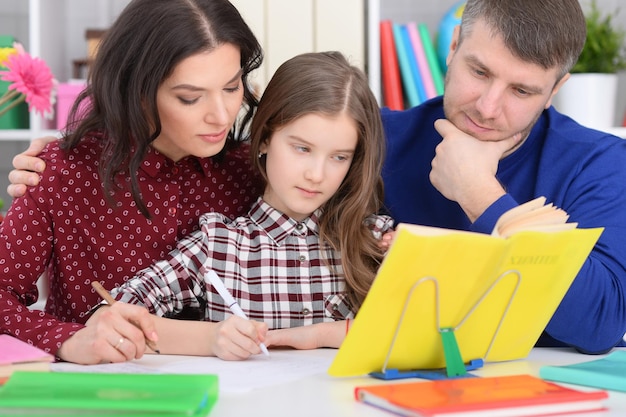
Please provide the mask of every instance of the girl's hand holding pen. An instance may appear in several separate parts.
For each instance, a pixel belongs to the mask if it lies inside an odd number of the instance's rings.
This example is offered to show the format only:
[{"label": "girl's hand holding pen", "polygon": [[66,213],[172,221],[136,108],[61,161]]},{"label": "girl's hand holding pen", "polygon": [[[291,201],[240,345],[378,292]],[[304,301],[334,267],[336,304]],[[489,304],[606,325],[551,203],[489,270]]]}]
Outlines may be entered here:
[{"label": "girl's hand holding pen", "polygon": [[[220,295],[232,313],[236,316],[247,320],[247,317],[245,313],[241,308],[230,292],[226,287],[224,283],[213,270],[207,269],[205,277],[211,285]],[[269,358],[269,352],[262,339],[258,344],[261,351]],[[265,327],[265,332],[267,331],[267,327]]]},{"label": "girl's hand holding pen", "polygon": [[242,360],[254,355],[262,353],[260,343],[264,342],[268,331],[267,323],[259,322],[236,316],[230,316],[229,318],[214,325],[211,350],[218,357],[224,360]]}]

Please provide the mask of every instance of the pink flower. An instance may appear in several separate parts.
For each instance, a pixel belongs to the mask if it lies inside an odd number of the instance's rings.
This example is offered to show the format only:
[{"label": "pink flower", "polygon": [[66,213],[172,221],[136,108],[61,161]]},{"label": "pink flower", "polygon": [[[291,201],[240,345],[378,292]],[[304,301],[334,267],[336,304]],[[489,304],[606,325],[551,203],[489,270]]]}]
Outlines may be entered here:
[{"label": "pink flower", "polygon": [[9,55],[4,63],[8,71],[0,71],[0,79],[5,81],[12,82],[6,94],[23,95],[26,101],[29,105],[29,111],[36,111],[42,115],[51,114],[52,110],[54,87],[55,83],[53,75],[46,63],[39,58],[33,57],[24,51],[20,44],[14,45],[18,53]]}]

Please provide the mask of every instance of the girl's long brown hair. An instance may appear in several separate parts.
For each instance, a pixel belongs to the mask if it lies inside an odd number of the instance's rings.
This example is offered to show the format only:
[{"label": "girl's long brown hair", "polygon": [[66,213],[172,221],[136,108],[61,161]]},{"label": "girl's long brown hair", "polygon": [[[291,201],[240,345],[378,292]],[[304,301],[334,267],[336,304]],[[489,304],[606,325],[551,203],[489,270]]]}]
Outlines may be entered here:
[{"label": "girl's long brown hair", "polygon": [[354,311],[359,308],[374,278],[383,254],[370,230],[364,223],[367,216],[382,209],[383,189],[381,170],[385,149],[384,136],[379,107],[363,72],[350,64],[343,55],[337,52],[303,53],[287,61],[279,67],[266,88],[251,126],[251,155],[255,166],[267,181],[263,159],[257,157],[262,143],[270,139],[273,133],[285,125],[307,114],[316,113],[333,116],[346,112],[356,123],[358,130],[358,140],[351,166],[341,186],[322,208],[323,212],[320,221],[320,234],[321,242],[340,252],[346,281],[348,298]]}]

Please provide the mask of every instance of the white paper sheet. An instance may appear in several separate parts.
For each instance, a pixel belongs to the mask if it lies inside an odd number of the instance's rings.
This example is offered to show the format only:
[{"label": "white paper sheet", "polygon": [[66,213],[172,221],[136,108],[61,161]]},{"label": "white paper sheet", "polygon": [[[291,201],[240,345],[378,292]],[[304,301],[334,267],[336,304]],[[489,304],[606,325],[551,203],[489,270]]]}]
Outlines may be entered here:
[{"label": "white paper sheet", "polygon": [[256,355],[244,361],[226,361],[213,357],[200,357],[165,355],[146,355],[141,359],[123,363],[92,365],[80,365],[68,363],[52,363],[52,370],[56,372],[130,373],[187,373],[192,374],[207,373],[219,375],[220,393],[238,393],[269,386],[283,384],[302,379],[315,374],[325,374],[333,359],[335,350],[300,351],[278,350],[272,350],[269,358],[262,355]]}]

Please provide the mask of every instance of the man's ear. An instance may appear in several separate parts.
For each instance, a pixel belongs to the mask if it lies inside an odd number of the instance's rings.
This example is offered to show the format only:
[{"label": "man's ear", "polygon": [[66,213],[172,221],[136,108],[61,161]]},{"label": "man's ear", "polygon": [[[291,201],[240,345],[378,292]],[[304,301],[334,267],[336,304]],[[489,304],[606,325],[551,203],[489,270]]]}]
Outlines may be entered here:
[{"label": "man's ear", "polygon": [[448,54],[446,58],[446,63],[448,66],[450,62],[452,57],[458,46],[459,41],[460,29],[460,25],[456,25],[454,28],[453,33],[450,44]]},{"label": "man's ear", "polygon": [[571,74],[567,73],[557,82],[552,91],[550,97],[545,106],[545,109],[549,108],[552,103],[553,99],[556,94],[569,78],[570,78]]}]

